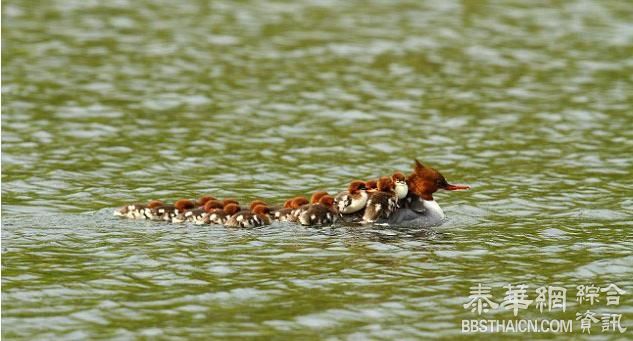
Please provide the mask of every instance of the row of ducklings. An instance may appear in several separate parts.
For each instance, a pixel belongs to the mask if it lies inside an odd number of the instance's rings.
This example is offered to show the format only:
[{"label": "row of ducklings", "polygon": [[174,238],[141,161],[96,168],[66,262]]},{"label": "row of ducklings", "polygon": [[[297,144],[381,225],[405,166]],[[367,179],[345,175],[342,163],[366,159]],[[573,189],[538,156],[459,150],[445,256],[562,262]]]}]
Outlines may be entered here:
[{"label": "row of ducklings", "polygon": [[242,208],[236,200],[230,199],[219,200],[212,196],[203,196],[197,200],[181,199],[170,205],[158,200],[153,200],[146,204],[137,204],[127,205],[115,211],[115,215],[132,219],[144,219],[169,221],[174,223],[215,224],[233,227],[250,228],[270,224],[273,220],[299,223],[304,226],[323,225],[330,225],[338,220],[371,223],[381,219],[387,219],[398,209],[408,192],[406,178],[401,172],[396,172],[391,177],[383,176],[376,180],[363,181],[357,180],[351,182],[347,190],[339,193],[333,197],[324,191],[314,192],[310,199],[300,196],[286,200],[283,207],[269,207],[264,201],[256,200],[249,204],[248,209]]}]

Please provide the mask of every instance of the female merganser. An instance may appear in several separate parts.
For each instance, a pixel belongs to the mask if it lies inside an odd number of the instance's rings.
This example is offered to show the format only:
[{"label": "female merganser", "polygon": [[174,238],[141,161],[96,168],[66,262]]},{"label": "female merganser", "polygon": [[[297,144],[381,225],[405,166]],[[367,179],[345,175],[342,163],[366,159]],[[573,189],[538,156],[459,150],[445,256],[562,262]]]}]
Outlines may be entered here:
[{"label": "female merganser", "polygon": [[408,187],[405,175],[403,173],[399,172],[395,172],[392,176],[391,178],[395,186],[395,192],[398,198],[398,200],[402,200],[403,199],[407,196],[408,192]]},{"label": "female merganser", "polygon": [[443,175],[433,168],[425,166],[415,159],[415,167],[414,171],[407,179],[408,190],[409,194],[405,201],[406,205],[395,212],[389,219],[385,219],[385,222],[394,225],[422,227],[429,226],[433,226],[441,224],[445,218],[445,214],[439,205],[434,199],[432,194],[441,189],[452,191],[469,189],[470,187],[466,185],[452,185],[447,182]]},{"label": "female merganser", "polygon": [[216,224],[221,225],[225,224],[228,219],[232,216],[240,211],[241,209],[239,205],[232,203],[228,203],[230,204],[224,205],[222,209],[218,208],[213,209],[209,211],[207,215],[204,219],[204,224]]},{"label": "female merganser", "polygon": [[309,204],[309,201],[305,197],[299,196],[301,197],[296,197],[290,200],[289,207],[281,209],[275,212],[273,219],[280,221],[293,221],[297,217],[293,213],[298,209],[305,205]]},{"label": "female merganser", "polygon": [[237,213],[233,215],[225,222],[224,226],[226,227],[247,228],[251,228],[265,225],[270,223],[270,218],[269,216],[270,210],[267,206],[261,205],[256,205],[252,211],[242,211]]},{"label": "female merganser", "polygon": [[391,178],[384,176],[379,179],[378,184],[378,188],[376,192],[370,193],[362,219],[362,223],[372,223],[381,218],[386,219],[390,217],[398,208],[398,196],[395,191],[395,185]]},{"label": "female merganser", "polygon": [[320,198],[318,203],[313,203],[308,206],[300,213],[299,217],[299,221],[302,225],[306,226],[321,225],[328,225],[333,224],[336,218],[336,215],[333,209],[334,198],[326,194]]},{"label": "female merganser", "polygon": [[334,199],[334,209],[339,214],[348,214],[355,213],[365,208],[368,197],[366,184],[362,181],[356,180],[351,182],[347,190],[336,195]]}]

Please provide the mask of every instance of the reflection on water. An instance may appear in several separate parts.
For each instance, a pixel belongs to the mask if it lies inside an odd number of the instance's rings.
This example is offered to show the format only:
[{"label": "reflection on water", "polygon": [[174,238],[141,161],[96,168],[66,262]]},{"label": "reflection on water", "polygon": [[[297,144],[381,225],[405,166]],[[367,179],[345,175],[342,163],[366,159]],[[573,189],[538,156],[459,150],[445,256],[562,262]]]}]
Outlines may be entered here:
[{"label": "reflection on water", "polygon": [[[59,1],[3,3],[2,136],[3,337],[65,339],[151,337],[304,337],[327,335],[342,338],[418,338],[459,335],[460,321],[474,316],[462,307],[473,283],[546,285],[609,284],[631,291],[633,188],[631,177],[633,66],[633,7],[627,2],[591,2],[578,0],[541,5],[518,2],[460,1],[343,3],[323,2],[256,2]],[[350,180],[409,170],[414,156],[440,169],[449,181],[472,184],[472,192],[437,194],[450,220],[439,229],[349,228],[306,229],[283,224],[247,231],[114,219],[111,209],[126,202],[156,198],[171,200],[205,193],[243,199],[265,198],[274,201],[320,189],[338,191]],[[544,317],[574,319],[581,307],[570,305],[567,314],[551,314]],[[632,305],[625,303],[611,312],[625,312],[624,324]]]}]

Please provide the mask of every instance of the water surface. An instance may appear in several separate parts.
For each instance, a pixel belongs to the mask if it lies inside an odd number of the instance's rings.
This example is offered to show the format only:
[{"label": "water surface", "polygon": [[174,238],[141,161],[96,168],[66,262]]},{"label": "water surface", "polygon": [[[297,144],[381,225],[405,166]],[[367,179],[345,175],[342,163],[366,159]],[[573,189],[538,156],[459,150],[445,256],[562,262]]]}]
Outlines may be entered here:
[{"label": "water surface", "polygon": [[[633,24],[633,6],[627,1],[554,1],[550,2],[496,1],[285,2],[123,1],[25,1],[3,2],[2,135],[2,337],[7,339],[164,338],[265,338],[404,339],[460,336],[460,320],[478,317],[463,307],[471,286],[481,283],[495,287],[495,299],[502,300],[506,283],[530,285],[530,291],[545,284],[568,287],[568,312],[537,313],[534,307],[520,313],[523,318],[571,319],[584,310],[624,314],[622,323],[633,331],[631,296],[633,292],[633,157]],[[206,194],[250,200],[260,197],[275,202],[319,189],[338,191],[350,180],[409,170],[415,157],[441,170],[449,181],[473,185],[471,192],[437,194],[449,220],[440,229],[348,228],[309,229],[282,224],[246,231],[114,219],[112,209],[125,203],[159,198],[169,200]],[[580,306],[574,301],[577,284],[615,285],[627,291],[618,307]],[[485,318],[512,319],[510,312],[489,312]],[[617,337],[595,325],[591,335]]]}]

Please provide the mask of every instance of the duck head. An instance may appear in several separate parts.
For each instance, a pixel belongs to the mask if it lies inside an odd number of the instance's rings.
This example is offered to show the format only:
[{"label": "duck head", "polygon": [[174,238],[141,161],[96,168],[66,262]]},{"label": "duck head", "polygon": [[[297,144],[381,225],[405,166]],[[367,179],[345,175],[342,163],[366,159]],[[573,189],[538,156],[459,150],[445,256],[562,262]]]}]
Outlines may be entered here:
[{"label": "duck head", "polygon": [[407,178],[407,183],[409,192],[425,200],[433,200],[432,194],[441,189],[452,191],[462,190],[466,190],[470,188],[470,186],[464,185],[457,185],[449,184],[441,173],[433,168],[424,165],[417,160],[415,160],[415,165],[413,173]]}]

